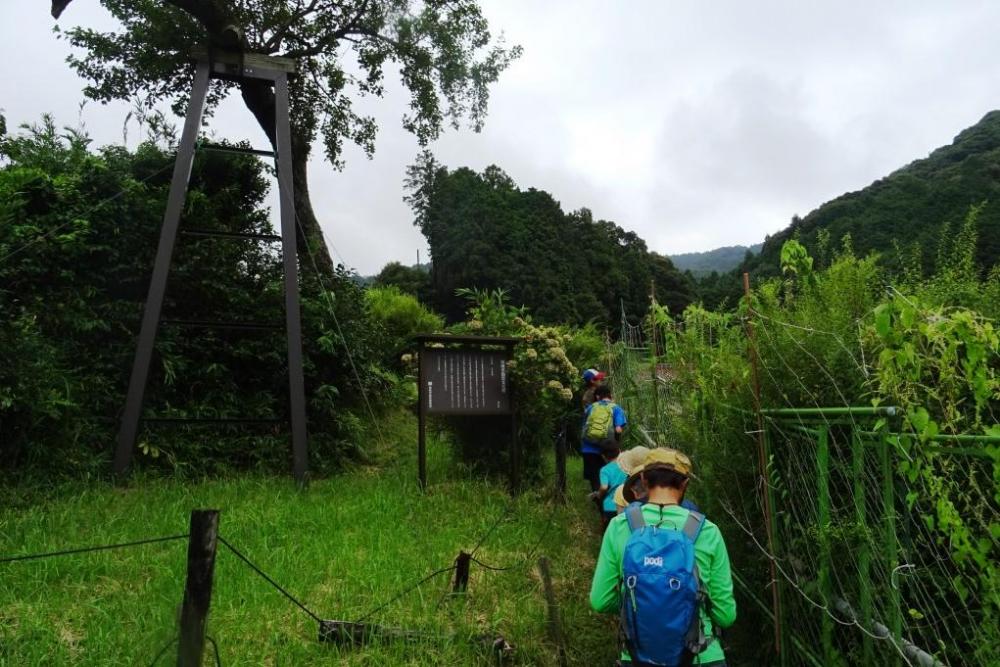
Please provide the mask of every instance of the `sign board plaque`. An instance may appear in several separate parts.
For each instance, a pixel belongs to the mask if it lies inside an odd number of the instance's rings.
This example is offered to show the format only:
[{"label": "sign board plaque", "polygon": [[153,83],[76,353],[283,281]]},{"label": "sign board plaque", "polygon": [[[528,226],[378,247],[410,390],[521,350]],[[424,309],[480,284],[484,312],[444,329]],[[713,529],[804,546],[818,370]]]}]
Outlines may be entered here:
[{"label": "sign board plaque", "polygon": [[511,413],[511,406],[507,365],[509,354],[506,350],[491,350],[468,348],[454,349],[425,347],[420,356],[421,398],[427,414],[436,415],[503,415]]},{"label": "sign board plaque", "polygon": [[416,336],[419,357],[418,392],[418,477],[422,489],[427,488],[426,442],[426,419],[427,415],[454,416],[509,416],[511,437],[510,454],[510,481],[512,490],[520,487],[520,452],[509,371],[509,364],[515,346],[521,339],[510,337],[425,334]]}]

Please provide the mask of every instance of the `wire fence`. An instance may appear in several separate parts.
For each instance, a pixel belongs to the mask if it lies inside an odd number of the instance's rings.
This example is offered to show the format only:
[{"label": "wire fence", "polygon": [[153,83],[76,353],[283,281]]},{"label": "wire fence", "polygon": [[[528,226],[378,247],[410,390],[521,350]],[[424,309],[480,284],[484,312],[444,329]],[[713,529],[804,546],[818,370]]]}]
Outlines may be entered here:
[{"label": "wire fence", "polygon": [[[504,525],[514,525],[519,521],[513,509],[518,499],[515,495],[493,522],[478,537],[463,542],[475,544],[470,552],[458,551],[459,557],[450,565],[436,569],[403,587],[350,622],[327,620],[270,575],[244,551],[220,534],[216,540],[250,570],[318,624],[321,638],[330,635],[324,633],[324,626],[331,624],[361,628],[363,624],[415,591],[430,583],[457,572],[461,560],[474,563],[487,573],[504,573],[522,569],[537,556],[558,515],[559,505],[553,502],[538,534],[522,557],[511,563],[498,566],[474,557],[488,541],[502,532]],[[191,535],[185,533],[123,542],[70,548],[53,551],[13,555],[0,557],[0,564],[21,562],[115,550],[189,539]],[[447,634],[385,626],[364,628],[360,635],[347,637],[351,643],[362,643],[379,634],[406,640],[417,639],[435,641],[452,642],[465,635],[451,633]],[[514,649],[501,635],[476,635],[472,638],[484,643],[501,657]],[[150,665],[156,665],[179,639],[176,635],[157,651]],[[433,609],[437,612],[448,595],[458,591],[457,579],[455,584],[450,583]],[[219,650],[214,638],[205,636],[213,648],[216,665],[221,665]],[[467,592],[469,572],[466,566],[461,592]]]}]

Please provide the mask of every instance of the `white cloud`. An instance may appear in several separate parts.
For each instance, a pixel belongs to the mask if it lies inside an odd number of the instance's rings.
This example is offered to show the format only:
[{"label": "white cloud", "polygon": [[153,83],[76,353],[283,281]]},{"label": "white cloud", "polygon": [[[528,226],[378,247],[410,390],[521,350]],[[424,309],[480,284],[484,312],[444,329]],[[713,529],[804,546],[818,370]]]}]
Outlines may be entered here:
[{"label": "white cloud", "polygon": [[[1000,23],[1000,5],[988,2],[777,2],[607,2],[603,0],[483,0],[495,32],[523,45],[526,52],[493,90],[490,116],[483,134],[449,132],[431,147],[450,167],[500,165],[522,186],[549,190],[568,210],[585,206],[646,238],[651,248],[668,254],[757,241],[830,198],[862,186],[944,143],[1000,103],[999,47],[992,30]],[[346,260],[368,274],[390,260],[413,261],[427,250],[401,198],[404,169],[420,148],[399,125],[408,97],[394,85],[383,100],[368,100],[359,105],[374,112],[382,125],[375,158],[370,162],[357,150],[348,151],[348,168],[338,174],[317,157],[310,167],[312,198],[326,233]],[[63,62],[68,46],[53,37],[46,3],[4,3],[0,11],[0,42],[8,46],[0,70],[6,94],[2,105],[11,124],[36,120],[42,112],[53,111],[60,123],[75,124],[82,85]],[[125,105],[87,106],[81,116],[99,143],[121,141]],[[222,108],[214,124],[225,136],[262,138],[236,98]],[[62,23],[109,24],[94,0],[75,0]]]}]

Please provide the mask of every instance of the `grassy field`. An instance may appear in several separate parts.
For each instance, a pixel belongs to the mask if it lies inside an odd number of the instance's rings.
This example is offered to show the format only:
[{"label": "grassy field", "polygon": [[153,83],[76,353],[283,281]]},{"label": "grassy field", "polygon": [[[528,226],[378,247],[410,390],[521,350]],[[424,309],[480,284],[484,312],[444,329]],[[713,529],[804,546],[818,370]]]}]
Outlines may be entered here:
[{"label": "grassy field", "polygon": [[[0,512],[0,556],[44,551],[185,533],[192,508],[221,509],[220,534],[322,618],[356,620],[434,570],[451,565],[460,550],[472,550],[499,517],[505,517],[483,542],[475,557],[490,566],[515,566],[507,571],[491,571],[473,563],[468,594],[448,597],[450,574],[442,574],[372,616],[369,621],[436,634],[439,638],[348,649],[317,642],[317,624],[220,545],[208,631],[218,644],[222,665],[344,664],[349,665],[455,665],[496,664],[492,656],[467,638],[476,634],[501,634],[517,648],[509,664],[556,665],[556,651],[546,638],[546,610],[535,565],[539,553],[550,558],[572,665],[610,664],[615,657],[612,620],[595,615],[587,608],[587,594],[598,542],[596,515],[585,501],[578,459],[571,459],[571,501],[562,507],[550,501],[548,488],[530,489],[513,503],[500,486],[475,479],[450,462],[444,444],[431,443],[431,489],[423,495],[415,483],[415,434],[411,420],[390,424],[392,444],[378,454],[379,465],[357,468],[299,491],[287,477],[241,476],[195,483],[138,476],[127,488],[99,485],[59,487],[43,495],[36,489],[7,489],[8,502]],[[176,635],[176,616],[184,585],[186,540],[119,550],[0,564],[0,665],[148,665]],[[172,646],[158,662],[163,665],[175,662]]]}]

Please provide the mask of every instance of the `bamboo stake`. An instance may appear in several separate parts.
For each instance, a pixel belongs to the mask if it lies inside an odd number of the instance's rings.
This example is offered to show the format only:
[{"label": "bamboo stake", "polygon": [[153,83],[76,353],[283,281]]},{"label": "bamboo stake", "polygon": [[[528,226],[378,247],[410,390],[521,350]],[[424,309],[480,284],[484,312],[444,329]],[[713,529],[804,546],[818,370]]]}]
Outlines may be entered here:
[{"label": "bamboo stake", "polygon": [[781,622],[782,618],[775,559],[777,555],[774,550],[775,540],[773,515],[769,490],[769,481],[767,471],[767,457],[765,440],[764,421],[761,404],[761,393],[756,342],[753,320],[753,310],[748,273],[743,272],[743,284],[747,310],[746,326],[753,387],[753,395],[757,426],[758,451],[760,475],[765,486],[762,492],[769,553],[769,559],[774,620],[775,651],[782,659],[782,633]]}]

